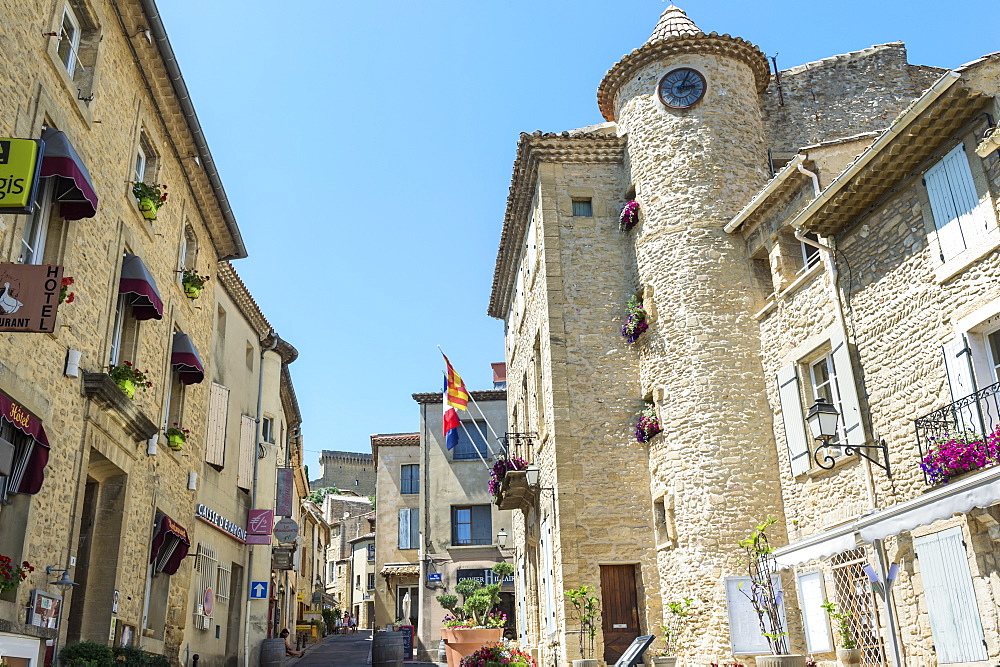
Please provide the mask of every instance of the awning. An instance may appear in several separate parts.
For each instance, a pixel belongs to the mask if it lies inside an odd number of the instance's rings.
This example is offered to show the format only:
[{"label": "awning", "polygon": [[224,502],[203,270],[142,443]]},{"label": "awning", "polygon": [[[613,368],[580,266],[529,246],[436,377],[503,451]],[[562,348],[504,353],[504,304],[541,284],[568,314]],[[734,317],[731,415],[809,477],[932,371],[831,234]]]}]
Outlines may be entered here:
[{"label": "awning", "polygon": [[67,220],[74,220],[95,217],[98,206],[98,200],[89,173],[70,142],[64,133],[53,128],[45,128],[41,137],[45,144],[40,177],[57,177],[54,193],[55,199],[60,202],[60,215]]},{"label": "awning", "polygon": [[138,320],[162,319],[163,305],[154,280],[140,258],[126,252],[122,265],[119,294],[133,294],[136,298],[132,305],[134,318]]},{"label": "awning", "polygon": [[996,466],[956,482],[951,482],[930,492],[859,519],[855,524],[865,542],[870,542],[932,523],[937,520],[947,518],[959,513],[967,513],[975,508],[984,508],[1000,501],[1000,466]]},{"label": "awning", "polygon": [[188,335],[175,330],[173,337],[171,360],[172,368],[178,372],[181,382],[186,385],[201,383],[204,378],[204,368],[196,349],[193,343]]},{"label": "awning", "polygon": [[154,571],[170,575],[174,574],[189,551],[190,545],[186,530],[165,514],[157,513],[155,523],[155,531],[151,546],[150,561],[154,566]]},{"label": "awning", "polygon": [[13,493],[36,494],[41,488],[44,478],[44,472],[49,456],[50,447],[41,421],[7,396],[0,392],[0,416],[28,437],[26,441],[14,443],[14,450],[11,473],[4,486],[4,493]]},{"label": "awning", "polygon": [[419,576],[419,564],[392,564],[383,566],[380,574],[385,577],[394,576]]},{"label": "awning", "polygon": [[776,549],[774,553],[778,567],[782,569],[823,558],[856,548],[855,528],[855,522],[851,522],[842,526],[819,533]]}]

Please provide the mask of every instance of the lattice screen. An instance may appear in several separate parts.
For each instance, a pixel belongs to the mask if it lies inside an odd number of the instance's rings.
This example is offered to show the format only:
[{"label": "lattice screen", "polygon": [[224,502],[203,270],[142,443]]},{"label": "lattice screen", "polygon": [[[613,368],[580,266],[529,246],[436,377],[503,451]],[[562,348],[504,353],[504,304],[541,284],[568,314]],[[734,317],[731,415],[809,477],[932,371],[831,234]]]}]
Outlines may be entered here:
[{"label": "lattice screen", "polygon": [[862,665],[866,667],[882,667],[885,663],[885,652],[880,630],[880,624],[877,600],[871,588],[870,582],[862,567],[868,562],[865,548],[858,548],[838,555],[832,558],[833,574],[837,597],[836,602],[840,611],[850,612],[853,632],[858,644],[858,648],[862,649]]}]

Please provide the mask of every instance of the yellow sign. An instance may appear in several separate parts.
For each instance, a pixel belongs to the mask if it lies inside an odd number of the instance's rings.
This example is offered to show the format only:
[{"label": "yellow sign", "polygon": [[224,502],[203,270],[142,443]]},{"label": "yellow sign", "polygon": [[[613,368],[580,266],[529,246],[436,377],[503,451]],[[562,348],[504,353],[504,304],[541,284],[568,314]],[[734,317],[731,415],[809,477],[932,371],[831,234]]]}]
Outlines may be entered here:
[{"label": "yellow sign", "polygon": [[40,164],[39,141],[29,139],[0,138],[0,212],[30,212],[33,188],[36,184]]}]

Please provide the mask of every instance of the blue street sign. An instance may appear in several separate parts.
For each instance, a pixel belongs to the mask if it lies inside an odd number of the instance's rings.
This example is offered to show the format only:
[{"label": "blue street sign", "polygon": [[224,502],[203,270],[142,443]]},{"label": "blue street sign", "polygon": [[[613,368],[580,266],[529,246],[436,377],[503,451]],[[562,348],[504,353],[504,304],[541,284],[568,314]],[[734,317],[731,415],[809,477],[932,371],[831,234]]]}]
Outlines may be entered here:
[{"label": "blue street sign", "polygon": [[267,599],[269,582],[265,581],[252,581],[250,588],[250,599]]},{"label": "blue street sign", "polygon": [[440,582],[442,579],[442,573],[427,573],[427,582]]}]

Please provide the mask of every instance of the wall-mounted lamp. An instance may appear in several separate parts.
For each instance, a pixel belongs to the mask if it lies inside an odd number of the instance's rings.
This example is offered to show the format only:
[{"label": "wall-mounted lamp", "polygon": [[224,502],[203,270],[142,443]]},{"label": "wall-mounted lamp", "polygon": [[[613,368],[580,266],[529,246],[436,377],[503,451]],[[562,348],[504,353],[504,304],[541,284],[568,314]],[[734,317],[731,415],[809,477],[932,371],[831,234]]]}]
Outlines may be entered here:
[{"label": "wall-mounted lamp", "polygon": [[[849,456],[855,454],[866,459],[872,464],[885,470],[888,478],[892,479],[887,446],[884,438],[877,444],[845,444],[837,440],[840,414],[835,406],[819,396],[809,410],[806,418],[814,439],[822,443],[815,447],[813,456],[816,463],[819,467],[828,470],[833,468],[837,459],[822,451],[831,448],[843,449],[844,454]],[[882,452],[882,457],[868,455],[867,450],[878,450]],[[860,423],[856,428],[861,428]]]},{"label": "wall-mounted lamp", "polygon": [[148,439],[147,444],[147,455],[152,456],[157,455],[157,448],[159,436],[160,434],[156,433]]},{"label": "wall-mounted lamp", "polygon": [[58,580],[49,582],[49,584],[55,586],[64,592],[78,584],[69,578],[69,569],[61,568],[57,566],[46,566],[46,573],[47,577],[51,577],[55,572],[62,572],[61,576]]},{"label": "wall-mounted lamp", "polygon": [[525,471],[526,474],[525,478],[529,487],[535,487],[539,484],[540,468],[535,464],[533,463],[528,465]]},{"label": "wall-mounted lamp", "polygon": [[882,583],[879,575],[871,564],[866,564],[862,569],[868,577],[874,591],[885,597],[886,593],[891,589],[898,575],[899,563],[892,563],[889,568],[886,578],[886,584]]},{"label": "wall-mounted lamp", "polygon": [[500,528],[496,536],[497,543],[498,547],[502,549],[506,547],[507,542],[508,538],[508,534],[504,528]]},{"label": "wall-mounted lamp", "polygon": [[188,490],[197,490],[197,472],[189,472],[188,479],[188,484],[187,486]]},{"label": "wall-mounted lamp", "polygon": [[79,367],[82,356],[82,352],[78,350],[68,349],[64,370],[64,376],[76,378],[79,377],[80,369]]}]

